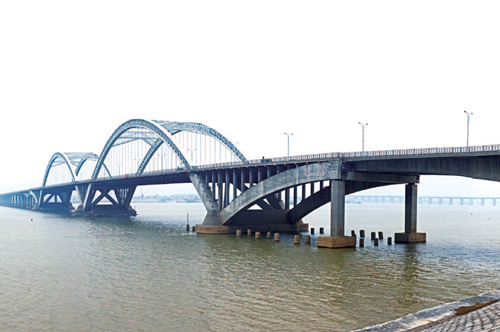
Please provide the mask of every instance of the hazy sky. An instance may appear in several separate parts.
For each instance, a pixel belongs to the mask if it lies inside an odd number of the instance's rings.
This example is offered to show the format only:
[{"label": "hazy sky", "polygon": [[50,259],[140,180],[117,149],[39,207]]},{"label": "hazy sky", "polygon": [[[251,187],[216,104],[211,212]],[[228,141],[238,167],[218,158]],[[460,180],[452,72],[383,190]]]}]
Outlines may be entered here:
[{"label": "hazy sky", "polygon": [[[237,143],[247,158],[286,156],[286,132],[294,132],[290,144],[291,154],[361,150],[361,128],[357,121],[367,122],[365,146],[367,150],[466,145],[466,110],[474,112],[470,125],[470,145],[500,143],[500,46],[500,1],[234,1],[16,1],[0,1],[0,136],[2,161],[0,165],[0,191],[10,191],[40,184],[47,163],[54,152],[100,152],[110,134],[123,122],[131,118],[138,118],[201,122],[215,128]],[[500,187],[494,183],[484,187],[480,181],[461,181],[471,189],[486,188],[484,192],[500,196]],[[456,179],[440,179],[436,183],[457,184]],[[441,193],[443,185],[430,185]]]}]

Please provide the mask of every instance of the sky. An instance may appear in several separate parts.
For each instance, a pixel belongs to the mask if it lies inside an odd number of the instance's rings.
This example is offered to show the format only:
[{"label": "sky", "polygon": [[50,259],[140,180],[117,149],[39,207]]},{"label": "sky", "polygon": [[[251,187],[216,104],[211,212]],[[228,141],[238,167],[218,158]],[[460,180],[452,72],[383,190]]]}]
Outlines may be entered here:
[{"label": "sky", "polygon": [[[249,159],[285,156],[287,147],[285,132],[291,133],[290,155],[361,150],[361,122],[365,122],[365,150],[380,150],[429,147],[466,146],[467,118],[463,110],[473,112],[470,121],[470,145],[498,144],[500,115],[500,19],[500,3],[496,1],[249,1],[44,1],[0,1],[0,138],[2,161],[0,165],[0,193],[40,185],[48,161],[54,152],[100,152],[109,136],[124,121],[135,118],[201,122],[216,129],[235,142]],[[467,179],[430,177],[422,180],[420,194],[455,195],[458,189],[467,194],[500,196],[499,184]],[[193,191],[192,187],[173,187],[169,191]],[[401,189],[383,189],[388,193],[403,195]]]}]

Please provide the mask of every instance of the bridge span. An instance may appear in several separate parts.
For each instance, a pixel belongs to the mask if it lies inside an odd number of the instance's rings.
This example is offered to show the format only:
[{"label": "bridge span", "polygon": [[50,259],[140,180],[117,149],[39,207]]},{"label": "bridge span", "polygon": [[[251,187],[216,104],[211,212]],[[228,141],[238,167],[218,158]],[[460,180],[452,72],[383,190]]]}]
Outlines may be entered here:
[{"label": "bridge span", "polygon": [[[372,188],[396,184],[405,184],[405,210],[404,231],[395,235],[395,242],[426,242],[426,234],[417,232],[417,187],[420,175],[453,175],[493,181],[500,181],[500,145],[468,147],[438,148],[315,154],[280,158],[248,160],[231,141],[214,129],[199,123],[194,123],[133,119],[122,123],[108,139],[99,155],[92,153],[56,153],[50,158],[40,187],[0,194],[0,205],[42,211],[67,211],[80,216],[136,215],[130,204],[137,186],[160,184],[193,183],[207,211],[203,224],[197,226],[197,233],[234,233],[239,229],[251,229],[257,231],[308,231],[308,225],[301,221],[304,217],[321,206],[331,202],[331,214],[330,218],[331,236],[318,238],[318,246],[334,248],[355,246],[355,238],[345,235],[345,196]],[[71,203],[72,194],[77,196],[79,203],[76,209]]]}]

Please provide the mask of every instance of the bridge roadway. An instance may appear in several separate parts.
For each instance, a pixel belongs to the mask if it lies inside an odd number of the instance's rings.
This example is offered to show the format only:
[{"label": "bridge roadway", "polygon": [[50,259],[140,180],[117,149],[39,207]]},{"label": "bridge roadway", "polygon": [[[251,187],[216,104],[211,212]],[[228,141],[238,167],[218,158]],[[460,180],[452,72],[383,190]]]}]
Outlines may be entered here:
[{"label": "bridge roadway", "polygon": [[[405,184],[405,209],[404,232],[395,234],[395,242],[426,242],[426,234],[417,232],[417,187],[420,175],[453,175],[493,181],[500,181],[500,145],[469,147],[333,153],[253,160],[248,160],[229,142],[212,129],[200,124],[151,121],[133,119],[122,124],[109,139],[100,156],[88,154],[55,154],[49,163],[42,186],[0,195],[0,205],[44,211],[71,211],[75,214],[92,216],[107,215],[136,215],[130,204],[137,186],[158,184],[193,183],[207,211],[203,224],[197,226],[197,233],[235,233],[237,229],[260,231],[308,231],[308,225],[302,222],[302,218],[323,205],[331,202],[330,230],[331,236],[318,238],[318,246],[333,248],[355,246],[355,238],[345,235],[345,196],[371,188],[396,184]],[[141,136],[142,141],[148,139],[151,147],[135,174],[113,175],[107,170],[108,176],[98,176],[106,166],[106,156],[130,128],[138,128],[155,133],[156,142],[149,136]],[[173,133],[181,130],[197,130],[216,138],[238,156],[239,161],[211,164],[195,165],[182,154],[172,138]],[[48,186],[46,180],[55,160],[64,160],[69,168],[76,165],[79,169],[86,158],[95,158],[98,162],[90,179],[79,179],[73,175],[73,181]],[[146,172],[145,166],[162,141],[168,144],[182,162],[175,168]],[[73,192],[77,193],[80,203],[75,210],[70,202]]]}]

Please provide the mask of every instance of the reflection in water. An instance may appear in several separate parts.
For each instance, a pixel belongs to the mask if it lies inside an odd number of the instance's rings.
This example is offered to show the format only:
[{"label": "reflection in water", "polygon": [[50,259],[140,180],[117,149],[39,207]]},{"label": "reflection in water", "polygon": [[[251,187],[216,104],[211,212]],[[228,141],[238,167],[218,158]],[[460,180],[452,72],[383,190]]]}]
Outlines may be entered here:
[{"label": "reflection in water", "polygon": [[[428,234],[428,244],[388,245],[382,240],[378,248],[367,238],[365,247],[335,250],[316,248],[317,237],[313,236],[311,245],[293,245],[293,234],[281,234],[281,242],[251,236],[217,235],[197,235],[185,231],[186,215],[190,213],[190,220],[202,221],[204,214],[203,206],[195,204],[143,204],[137,207],[140,215],[134,218],[75,218],[0,208],[0,274],[0,290],[2,294],[0,324],[4,330],[21,331],[37,329],[43,331],[260,331],[264,330],[325,331],[345,331],[382,322],[435,305],[473,295],[499,287],[500,258],[496,254],[500,248],[496,235],[500,233],[500,210],[492,207],[476,207],[472,218],[468,207],[426,207],[420,209],[419,227]],[[401,206],[385,204],[348,205],[346,225],[356,230],[395,232],[403,227]],[[315,228],[328,225],[328,209],[313,214],[307,221]],[[458,222],[468,235],[455,231]],[[481,234],[482,242],[475,241],[475,231]]]}]

